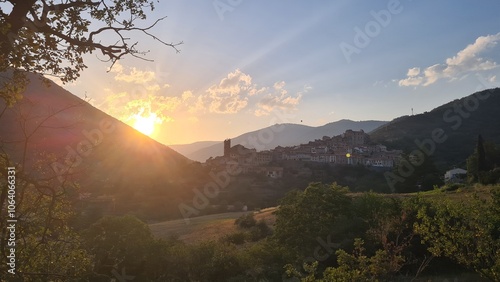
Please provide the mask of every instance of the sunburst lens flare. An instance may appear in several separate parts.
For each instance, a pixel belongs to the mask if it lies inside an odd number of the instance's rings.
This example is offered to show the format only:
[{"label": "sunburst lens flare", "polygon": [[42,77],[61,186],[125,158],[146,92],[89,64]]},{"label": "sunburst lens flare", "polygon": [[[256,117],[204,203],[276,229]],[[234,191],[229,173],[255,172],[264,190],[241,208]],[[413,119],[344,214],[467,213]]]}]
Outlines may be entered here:
[{"label": "sunburst lens flare", "polygon": [[154,131],[155,130],[156,116],[155,114],[151,114],[147,117],[145,117],[141,115],[136,115],[135,120],[133,127],[140,132],[146,135],[150,136]]}]

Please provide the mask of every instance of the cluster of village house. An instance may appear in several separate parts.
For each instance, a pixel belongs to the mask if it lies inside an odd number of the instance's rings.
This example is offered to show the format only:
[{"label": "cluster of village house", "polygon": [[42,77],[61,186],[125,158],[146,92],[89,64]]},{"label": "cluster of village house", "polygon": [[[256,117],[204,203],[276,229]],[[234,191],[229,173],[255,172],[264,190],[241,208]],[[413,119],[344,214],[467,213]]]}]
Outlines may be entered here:
[{"label": "cluster of village house", "polygon": [[[232,147],[229,139],[224,141],[224,156],[209,158],[205,163],[216,170],[224,170],[228,164],[232,165],[237,164],[242,174],[252,173],[256,173],[267,176],[271,178],[282,178],[284,169],[284,166],[270,166],[271,161],[280,164],[290,161],[293,163],[311,162],[346,165],[359,165],[391,169],[396,165],[402,154],[402,150],[387,150],[386,146],[369,143],[369,135],[362,131],[347,130],[344,134],[332,137],[326,136],[319,140],[311,141],[309,143],[291,147],[283,147],[279,146],[272,150],[262,151],[257,152],[256,149],[250,149],[238,144]],[[465,181],[467,171],[459,168],[455,168],[447,171],[444,177],[445,182],[460,183]],[[106,203],[109,209],[114,209],[114,197],[110,196],[99,196],[93,203]],[[300,175],[310,176],[312,174],[310,169],[302,167]],[[90,197],[91,193],[85,193],[80,195],[81,199]],[[230,206],[229,209],[234,209],[234,206]],[[246,211],[246,205],[242,210]]]},{"label": "cluster of village house", "polygon": [[325,136],[321,139],[310,141],[309,143],[291,147],[283,147],[279,146],[271,150],[261,151],[257,152],[256,149],[250,149],[238,144],[231,147],[231,139],[224,140],[224,156],[208,159],[205,164],[215,167],[221,167],[230,162],[237,163],[243,173],[257,173],[264,174],[273,178],[279,178],[283,176],[283,167],[269,166],[272,161],[277,162],[289,160],[344,165],[360,165],[373,167],[388,168],[393,168],[403,152],[399,150],[394,150],[388,151],[385,145],[371,144],[369,140],[369,135],[362,130],[358,131],[348,130],[343,134],[332,137]]}]

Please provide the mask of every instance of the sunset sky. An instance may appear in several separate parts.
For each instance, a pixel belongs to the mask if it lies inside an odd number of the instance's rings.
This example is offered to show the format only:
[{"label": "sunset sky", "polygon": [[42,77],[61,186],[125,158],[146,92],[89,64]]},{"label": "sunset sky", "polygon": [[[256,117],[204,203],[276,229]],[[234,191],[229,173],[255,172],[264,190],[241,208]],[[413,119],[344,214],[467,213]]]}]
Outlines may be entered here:
[{"label": "sunset sky", "polygon": [[157,140],[168,145],[207,140],[221,140],[277,123],[298,123],[315,126],[342,119],[363,120],[390,120],[399,116],[428,111],[442,104],[486,88],[498,87],[500,80],[500,0],[473,1],[273,1],[253,0],[177,1],[159,2],[144,26],[163,16],[168,16],[151,31],[162,40],[173,43],[183,41],[180,53],[140,34],[130,34],[141,50],[150,50],[146,57],[154,62],[143,61],[129,57],[119,62],[108,73],[109,64],[101,62],[98,53],[84,57],[89,67],[76,82],[63,87],[81,97],[87,94],[94,106],[131,125],[141,124]]}]

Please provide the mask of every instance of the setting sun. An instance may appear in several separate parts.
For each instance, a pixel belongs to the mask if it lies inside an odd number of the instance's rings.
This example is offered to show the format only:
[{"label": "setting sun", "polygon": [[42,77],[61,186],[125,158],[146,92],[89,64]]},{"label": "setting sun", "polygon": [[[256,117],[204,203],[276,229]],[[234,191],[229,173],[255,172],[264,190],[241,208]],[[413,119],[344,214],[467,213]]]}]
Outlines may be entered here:
[{"label": "setting sun", "polygon": [[145,117],[141,115],[136,115],[135,118],[135,122],[133,126],[135,129],[144,134],[149,136],[150,135],[154,132],[156,120],[157,120],[156,114],[152,113],[147,117]]}]

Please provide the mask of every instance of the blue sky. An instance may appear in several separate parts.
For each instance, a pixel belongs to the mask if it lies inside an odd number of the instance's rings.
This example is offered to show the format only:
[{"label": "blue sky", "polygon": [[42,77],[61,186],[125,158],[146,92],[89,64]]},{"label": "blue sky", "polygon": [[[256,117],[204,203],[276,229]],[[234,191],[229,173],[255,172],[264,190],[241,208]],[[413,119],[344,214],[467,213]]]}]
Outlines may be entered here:
[{"label": "blue sky", "polygon": [[188,143],[205,140],[221,140],[277,123],[289,122],[315,126],[342,119],[363,120],[391,120],[399,116],[428,111],[442,104],[485,88],[498,87],[500,79],[500,17],[500,1],[310,1],[271,1],[253,0],[183,1],[160,1],[145,24],[163,16],[167,16],[152,32],[167,42],[184,42],[179,53],[139,34],[131,35],[140,42],[138,47],[151,52],[146,56],[155,62],[147,62],[132,58],[124,59],[108,73],[108,65],[97,60],[95,54],[86,57],[89,68],[82,75],[81,80],[64,87],[79,96],[88,95],[95,106],[133,126],[139,117],[154,124],[153,138],[166,144]]}]

